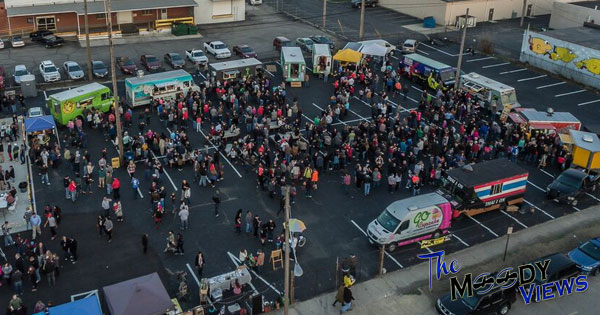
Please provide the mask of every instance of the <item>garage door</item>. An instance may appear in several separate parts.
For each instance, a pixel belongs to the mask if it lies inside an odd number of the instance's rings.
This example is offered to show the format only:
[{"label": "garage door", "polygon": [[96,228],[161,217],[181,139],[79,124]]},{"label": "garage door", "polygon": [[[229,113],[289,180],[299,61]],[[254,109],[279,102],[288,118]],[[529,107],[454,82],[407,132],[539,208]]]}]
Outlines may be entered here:
[{"label": "garage door", "polygon": [[231,0],[228,0],[224,1],[214,1],[213,4],[213,9],[212,16],[231,15],[232,13],[232,2]]}]

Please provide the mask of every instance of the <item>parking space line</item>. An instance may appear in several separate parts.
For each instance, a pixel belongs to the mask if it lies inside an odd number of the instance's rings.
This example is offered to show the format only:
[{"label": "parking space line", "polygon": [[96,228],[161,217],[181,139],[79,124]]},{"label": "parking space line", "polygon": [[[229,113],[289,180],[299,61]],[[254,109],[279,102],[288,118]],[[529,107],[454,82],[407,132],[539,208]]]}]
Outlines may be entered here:
[{"label": "parking space line", "polygon": [[[400,268],[404,268],[397,260],[386,251],[384,252],[386,255],[386,256],[396,263]],[[358,229],[368,238],[368,236],[366,232],[353,220],[350,220],[353,225]]]},{"label": "parking space line", "polygon": [[577,93],[586,92],[584,91],[586,90],[582,89],[580,90],[579,90],[571,92],[564,93],[555,95],[555,97],[560,97],[568,95],[577,94]]},{"label": "parking space line", "polygon": [[537,87],[535,88],[538,89],[542,89],[548,87],[549,87],[565,84],[567,83],[563,81],[561,82],[560,82],[552,84],[545,85]]},{"label": "parking space line", "polygon": [[582,103],[576,104],[579,106],[581,106],[594,103],[599,102],[600,102],[600,98],[599,100],[590,101]]},{"label": "parking space line", "polygon": [[339,125],[341,124],[346,125],[347,123],[351,123],[365,120],[361,118],[357,119],[349,120],[344,121],[340,120],[338,122],[330,124],[333,125]]},{"label": "parking space line", "polygon": [[500,75],[505,74],[519,72],[529,70],[525,68],[521,68],[523,69],[520,69],[508,71],[501,72],[499,73]]},{"label": "parking space line", "polygon": [[524,199],[524,203],[525,202],[534,208],[540,211],[552,219],[555,219],[555,217],[547,213],[547,212],[536,206],[530,202]]},{"label": "parking space line", "polygon": [[[243,177],[227,157],[219,150],[216,151],[219,152],[219,153],[232,168],[241,179]],[[204,136],[211,145],[216,147],[208,138],[202,130],[200,129],[201,134]]]},{"label": "parking space line", "polygon": [[543,192],[546,192],[546,190],[534,184],[528,180],[527,183],[531,185],[539,190]]},{"label": "parking space line", "polygon": [[472,217],[473,216],[466,215],[466,217],[470,218],[472,220],[488,231],[493,235],[496,237],[499,237],[499,235],[497,234],[489,228],[488,227],[484,225],[480,222]]},{"label": "parking space line", "polygon": [[553,178],[555,178],[555,176],[548,172],[542,169],[540,169],[540,171],[549,176]]},{"label": "parking space line", "polygon": [[433,251],[428,247],[424,248],[430,253],[433,253]]},{"label": "parking space line", "polygon": [[397,60],[400,59],[392,55],[390,55],[388,56]]},{"label": "parking space line", "polygon": [[357,97],[358,96],[353,96],[353,98],[361,102],[365,105],[372,108],[372,105]]},{"label": "parking space line", "polygon": [[479,61],[492,59],[496,59],[495,57],[489,56],[490,57],[486,57],[474,59],[467,60],[466,62],[475,62]]},{"label": "parking space line", "polygon": [[600,202],[600,199],[596,197],[595,196],[588,193],[586,193],[586,195],[594,199],[599,202]]},{"label": "parking space line", "polygon": [[[421,92],[425,91],[424,90],[417,87],[413,85],[411,85],[412,88]],[[430,95],[433,99],[436,99],[437,97],[429,93],[426,94]]]},{"label": "parking space line", "polygon": [[[228,251],[227,253],[229,257],[236,267],[238,267],[240,266],[239,259],[236,259],[238,258],[234,256]],[[248,283],[256,295],[257,293],[258,295],[258,291],[252,283],[253,282],[250,282]]]},{"label": "parking space line", "polygon": [[464,245],[467,247],[471,246],[468,244],[455,234],[453,233],[455,232],[451,232],[451,235],[459,241]]},{"label": "parking space line", "polygon": [[[43,92],[45,100],[46,101],[48,101],[49,97],[48,99],[47,94],[45,90]],[[47,108],[47,104],[46,102],[46,106]]]},{"label": "parking space line", "polygon": [[503,62],[505,63],[494,64],[481,67],[484,69],[486,68],[499,67],[497,66],[502,66],[510,64],[509,62]]},{"label": "parking space line", "polygon": [[[178,191],[178,189],[169,175],[166,169],[166,168],[163,167],[164,174],[165,174],[171,183],[175,191]],[[158,159],[152,150],[149,150],[153,156],[154,159],[157,160],[159,160]]]},{"label": "parking space line", "polygon": [[578,212],[581,211],[580,209],[574,206],[572,208]]},{"label": "parking space line", "polygon": [[[307,67],[305,68],[311,72],[313,71],[311,68]],[[305,75],[306,75],[306,74],[305,73]]]},{"label": "parking space line", "polygon": [[532,80],[545,77],[548,75],[538,75],[540,76],[531,77],[522,79],[518,79],[517,82],[521,82],[525,81]]},{"label": "parking space line", "polygon": [[397,108],[399,108],[403,110],[400,112],[409,112],[409,110],[398,104],[388,99],[388,102],[392,104],[392,107]]},{"label": "parking space line", "polygon": [[521,222],[516,218],[511,215],[503,210],[501,210],[499,211],[515,221],[516,222],[520,225],[525,228],[527,228],[527,226]]},{"label": "parking space line", "polygon": [[197,73],[206,81],[207,79],[201,72]]},{"label": "parking space line", "polygon": [[422,45],[429,48],[437,51],[447,55],[449,56],[456,57],[459,55],[457,54],[451,54],[442,50],[439,49],[435,47],[430,46],[422,42],[421,41],[421,45]]},{"label": "parking space line", "polygon": [[186,265],[191,274],[195,281],[198,286],[199,288],[200,286],[200,282],[191,266],[190,265],[188,262]]},{"label": "parking space line", "polygon": [[423,54],[428,55],[430,54],[426,52],[419,49],[417,49],[417,51]]}]

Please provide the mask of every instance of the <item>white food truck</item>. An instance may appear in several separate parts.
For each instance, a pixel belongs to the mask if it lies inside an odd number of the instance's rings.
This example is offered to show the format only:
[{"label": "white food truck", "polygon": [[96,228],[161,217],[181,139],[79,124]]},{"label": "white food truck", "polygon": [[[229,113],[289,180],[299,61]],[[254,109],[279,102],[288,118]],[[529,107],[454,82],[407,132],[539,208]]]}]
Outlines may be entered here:
[{"label": "white food truck", "polygon": [[522,106],[517,101],[515,88],[486,77],[480,75],[474,72],[467,74],[461,75],[460,80],[460,88],[471,93],[471,94],[475,95],[481,100],[486,101],[490,104],[488,110],[491,110],[493,102],[496,101],[497,106],[496,109],[498,112],[502,112],[505,106],[509,105],[509,110]]}]

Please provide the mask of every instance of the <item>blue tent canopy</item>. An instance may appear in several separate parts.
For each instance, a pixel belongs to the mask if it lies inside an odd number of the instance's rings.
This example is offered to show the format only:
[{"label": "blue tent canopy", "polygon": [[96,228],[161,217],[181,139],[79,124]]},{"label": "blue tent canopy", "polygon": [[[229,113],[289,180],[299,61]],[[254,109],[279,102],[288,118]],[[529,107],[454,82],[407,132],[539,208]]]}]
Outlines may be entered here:
[{"label": "blue tent canopy", "polygon": [[31,118],[26,118],[25,121],[25,125],[26,131],[27,133],[39,131],[43,130],[47,130],[54,129],[56,126],[54,119],[51,115],[46,115],[44,116],[37,117]]},{"label": "blue tent canopy", "polygon": [[[93,295],[82,299],[52,307],[49,308],[49,315],[79,315],[83,314],[90,315],[103,315],[97,297]],[[44,311],[33,315],[45,315]]]}]

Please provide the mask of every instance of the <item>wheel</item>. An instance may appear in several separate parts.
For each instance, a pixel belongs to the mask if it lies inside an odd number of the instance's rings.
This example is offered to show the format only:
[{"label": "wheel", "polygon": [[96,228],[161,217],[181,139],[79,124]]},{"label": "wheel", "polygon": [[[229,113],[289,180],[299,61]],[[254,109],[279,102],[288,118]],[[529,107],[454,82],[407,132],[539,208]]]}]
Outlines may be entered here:
[{"label": "wheel", "polygon": [[299,247],[303,247],[304,246],[306,242],[306,238],[302,237],[303,238],[299,238],[297,246]]},{"label": "wheel", "polygon": [[506,303],[500,306],[498,313],[502,315],[506,315],[509,312],[510,308],[510,303]]},{"label": "wheel", "polygon": [[397,245],[396,243],[392,243],[388,245],[388,248],[389,252],[392,252],[396,250],[397,249]]},{"label": "wheel", "polygon": [[435,239],[439,238],[443,235],[441,231],[437,230],[439,231],[436,231],[433,235],[433,239]]},{"label": "wheel", "polygon": [[502,203],[501,205],[500,203],[499,210],[504,211],[506,211],[507,207],[507,204],[506,203]]}]

